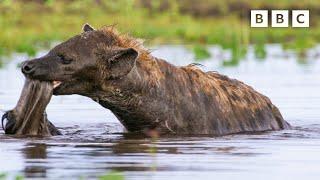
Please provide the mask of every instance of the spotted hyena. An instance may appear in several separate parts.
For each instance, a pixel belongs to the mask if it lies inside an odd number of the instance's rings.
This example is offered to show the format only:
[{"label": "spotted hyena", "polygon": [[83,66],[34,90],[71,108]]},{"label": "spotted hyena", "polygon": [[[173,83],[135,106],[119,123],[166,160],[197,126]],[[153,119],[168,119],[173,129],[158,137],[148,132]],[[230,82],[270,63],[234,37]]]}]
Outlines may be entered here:
[{"label": "spotted hyena", "polygon": [[202,134],[221,135],[246,132],[253,132],[285,129],[291,127],[282,117],[277,107],[265,96],[256,91],[251,87],[237,80],[229,78],[216,72],[204,72],[193,65],[178,67],[171,64],[162,59],[152,56],[139,40],[117,32],[114,27],[107,26],[97,30],[86,24],[83,28],[83,32],[60,44],[55,47],[42,57],[24,62],[22,68],[23,73],[30,78],[45,81],[53,81],[55,85],[53,95],[62,95],[77,94],[89,97],[111,111],[130,132],[144,132],[155,131],[160,133],[181,134]]}]

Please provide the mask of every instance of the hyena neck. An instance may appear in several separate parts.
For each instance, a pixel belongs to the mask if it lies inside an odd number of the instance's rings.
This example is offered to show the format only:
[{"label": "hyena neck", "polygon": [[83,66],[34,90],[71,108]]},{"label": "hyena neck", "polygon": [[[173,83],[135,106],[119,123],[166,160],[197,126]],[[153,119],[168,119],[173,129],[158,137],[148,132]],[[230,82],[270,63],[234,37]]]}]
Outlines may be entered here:
[{"label": "hyena neck", "polygon": [[157,61],[155,58],[148,61],[142,61],[138,60],[135,66],[126,77],[108,82],[108,85],[104,86],[102,94],[98,99],[99,104],[113,112],[124,126],[130,131],[144,131],[157,128],[162,121],[154,117],[155,112],[158,113],[159,109],[150,103],[155,103],[159,100],[152,98],[154,97],[159,97],[155,95],[160,85],[161,72]]}]

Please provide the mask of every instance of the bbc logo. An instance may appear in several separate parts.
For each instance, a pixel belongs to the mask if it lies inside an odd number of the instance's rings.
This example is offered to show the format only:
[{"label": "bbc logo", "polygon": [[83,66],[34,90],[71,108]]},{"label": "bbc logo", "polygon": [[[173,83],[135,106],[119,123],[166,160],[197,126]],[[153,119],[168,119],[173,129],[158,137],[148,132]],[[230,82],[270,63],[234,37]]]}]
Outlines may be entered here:
[{"label": "bbc logo", "polygon": [[[287,10],[272,10],[271,13],[271,27],[289,27],[289,11]],[[269,18],[268,10],[251,10],[251,27],[267,27],[269,26],[269,22],[268,18]],[[291,17],[291,22],[292,20],[291,26],[294,27],[309,27],[309,10],[292,10]]]}]

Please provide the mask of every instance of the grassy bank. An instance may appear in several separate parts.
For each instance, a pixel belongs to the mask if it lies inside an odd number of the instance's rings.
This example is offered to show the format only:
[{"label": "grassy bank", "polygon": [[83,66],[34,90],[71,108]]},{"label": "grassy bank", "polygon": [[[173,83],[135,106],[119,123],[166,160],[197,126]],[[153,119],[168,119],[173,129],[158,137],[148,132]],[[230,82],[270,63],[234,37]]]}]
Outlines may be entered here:
[{"label": "grassy bank", "polygon": [[196,54],[200,52],[200,57],[207,57],[203,46],[209,44],[217,44],[232,51],[233,57],[231,61],[236,61],[244,55],[248,44],[256,44],[256,51],[257,57],[263,58],[264,43],[282,43],[284,47],[294,49],[302,54],[306,49],[311,47],[320,40],[320,27],[315,20],[319,17],[318,9],[313,9],[311,24],[311,28],[249,28],[248,15],[250,9],[265,8],[282,8],[287,9],[297,7],[320,7],[320,2],[310,1],[303,1],[275,0],[260,2],[262,1],[237,0],[228,0],[219,2],[211,0],[205,1],[178,0],[168,1],[124,0],[113,1],[93,0],[74,0],[70,1],[62,0],[37,0],[33,1],[13,0],[0,0],[0,54],[5,55],[15,51],[28,53],[32,57],[39,48],[46,48],[54,41],[62,41],[80,32],[83,24],[87,22],[98,28],[104,25],[116,24],[118,29],[123,32],[127,32],[133,35],[147,40],[151,44],[191,44],[196,45],[193,49]]}]

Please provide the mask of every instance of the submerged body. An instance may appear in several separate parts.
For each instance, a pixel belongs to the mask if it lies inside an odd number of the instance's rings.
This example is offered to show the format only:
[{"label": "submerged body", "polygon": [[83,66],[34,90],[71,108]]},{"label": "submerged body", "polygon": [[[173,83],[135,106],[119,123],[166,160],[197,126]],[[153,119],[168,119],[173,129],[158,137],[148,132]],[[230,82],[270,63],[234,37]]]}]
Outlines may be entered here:
[{"label": "submerged body", "polygon": [[[23,89],[17,104],[15,108],[5,113],[2,118],[2,127],[3,125],[6,134],[22,135],[31,136],[44,136],[59,135],[60,133],[56,128],[47,118],[45,111],[45,109],[49,102],[52,96],[53,86],[51,82],[42,82],[35,80],[26,79]],[[3,123],[6,119],[6,125],[4,126]]]},{"label": "submerged body", "polygon": [[53,94],[58,95],[79,94],[93,99],[106,108],[111,110],[125,127],[132,132],[144,132],[155,131],[160,133],[183,134],[203,134],[222,135],[247,132],[255,132],[290,128],[289,124],[283,119],[279,111],[268,98],[262,95],[243,83],[214,72],[204,72],[192,65],[181,67],[177,67],[153,56],[143,47],[140,41],[125,35],[120,34],[111,27],[106,27],[96,31],[91,26],[85,25],[84,32],[55,47],[45,56],[24,63],[22,70],[29,78],[57,82],[58,86],[54,89]]}]

